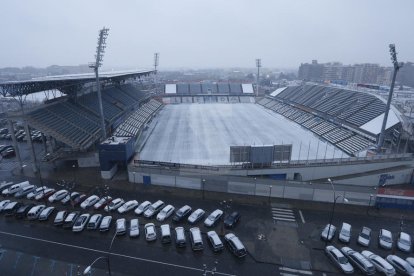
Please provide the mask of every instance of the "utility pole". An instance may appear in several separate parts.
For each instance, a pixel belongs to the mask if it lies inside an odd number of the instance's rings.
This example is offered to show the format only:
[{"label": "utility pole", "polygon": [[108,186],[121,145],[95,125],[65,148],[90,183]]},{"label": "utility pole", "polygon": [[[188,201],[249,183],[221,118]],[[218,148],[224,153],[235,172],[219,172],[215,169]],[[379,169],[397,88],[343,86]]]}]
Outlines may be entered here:
[{"label": "utility pole", "polygon": [[99,69],[102,65],[103,57],[105,52],[106,44],[106,37],[107,39],[109,29],[104,27],[99,32],[98,43],[95,56],[96,60],[90,64],[89,63],[89,67],[94,69],[95,74],[96,78],[97,94],[98,98],[98,102],[100,113],[101,120],[102,136],[103,141],[106,137],[106,130],[104,114],[103,109],[101,92],[100,88],[99,75]]},{"label": "utility pole", "polygon": [[155,93],[157,94],[158,91],[157,86],[157,68],[159,64],[159,53],[154,53],[154,72],[155,70],[154,79]]},{"label": "utility pole", "polygon": [[257,74],[256,85],[256,97],[258,97],[259,93],[259,87],[260,73],[261,63],[261,59],[256,59]]},{"label": "utility pole", "polygon": [[387,122],[389,111],[392,99],[393,93],[396,77],[398,71],[403,65],[403,63],[399,63],[397,59],[397,55],[394,44],[390,44],[389,46],[389,50],[391,55],[391,59],[394,67],[392,80],[388,97],[386,108],[384,115],[381,131],[377,146],[377,152],[380,153],[384,143],[385,135],[386,124]]}]

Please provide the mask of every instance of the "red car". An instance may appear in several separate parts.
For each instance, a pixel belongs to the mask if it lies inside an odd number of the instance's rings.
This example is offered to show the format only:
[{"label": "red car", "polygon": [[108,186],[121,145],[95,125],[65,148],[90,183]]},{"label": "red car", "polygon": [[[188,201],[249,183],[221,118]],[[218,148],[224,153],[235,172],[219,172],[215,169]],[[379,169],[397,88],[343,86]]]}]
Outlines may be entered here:
[{"label": "red car", "polygon": [[87,197],[87,195],[86,194],[82,194],[73,199],[72,204],[73,202],[73,206],[76,206],[81,204]]},{"label": "red car", "polygon": [[44,199],[48,199],[51,195],[55,193],[55,189],[51,188],[48,188],[44,190],[35,196],[35,200],[39,200],[37,201]]}]

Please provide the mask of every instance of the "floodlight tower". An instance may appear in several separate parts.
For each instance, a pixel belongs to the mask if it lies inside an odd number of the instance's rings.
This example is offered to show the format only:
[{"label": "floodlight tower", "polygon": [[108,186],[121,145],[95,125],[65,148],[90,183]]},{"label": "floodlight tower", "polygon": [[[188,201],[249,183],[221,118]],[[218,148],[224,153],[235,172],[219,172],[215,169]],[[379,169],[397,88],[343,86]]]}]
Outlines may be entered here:
[{"label": "floodlight tower", "polygon": [[261,59],[256,59],[257,74],[256,85],[256,98],[259,94],[259,81],[260,73],[261,63]]},{"label": "floodlight tower", "polygon": [[95,58],[96,58],[95,62],[89,63],[89,67],[94,69],[95,74],[96,78],[97,94],[101,120],[102,135],[103,141],[106,137],[106,131],[104,115],[103,110],[102,100],[100,88],[99,75],[99,69],[102,65],[103,57],[105,52],[106,44],[106,37],[107,39],[109,29],[104,27],[99,31],[98,42]]},{"label": "floodlight tower", "polygon": [[155,93],[157,93],[157,68],[159,64],[159,53],[154,53],[154,70],[155,72],[154,77]]},{"label": "floodlight tower", "polygon": [[385,130],[389,112],[392,99],[393,93],[396,77],[398,70],[403,66],[403,62],[399,63],[397,59],[397,54],[395,48],[395,44],[391,44],[389,45],[389,49],[391,56],[391,60],[393,64],[394,67],[392,80],[388,97],[386,108],[384,115],[381,131],[377,146],[377,152],[381,152],[381,149],[383,146],[384,141],[385,137]]}]

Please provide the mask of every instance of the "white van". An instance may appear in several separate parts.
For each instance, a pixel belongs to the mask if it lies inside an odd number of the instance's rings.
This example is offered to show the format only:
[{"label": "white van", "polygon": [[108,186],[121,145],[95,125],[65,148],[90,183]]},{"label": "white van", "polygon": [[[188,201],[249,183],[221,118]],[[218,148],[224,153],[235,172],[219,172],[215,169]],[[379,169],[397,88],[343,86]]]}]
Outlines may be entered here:
[{"label": "white van", "polygon": [[32,207],[29,211],[27,215],[27,216],[29,220],[33,220],[38,219],[38,218],[40,214],[46,207],[45,205],[39,205]]},{"label": "white van", "polygon": [[21,189],[25,187],[30,185],[29,181],[25,181],[20,183],[12,185],[10,188],[6,189],[1,193],[4,195],[12,195],[17,192]]},{"label": "white van", "polygon": [[193,251],[197,251],[205,249],[204,248],[200,230],[198,227],[194,227],[190,229],[190,236],[191,244]]},{"label": "white van", "polygon": [[170,228],[169,224],[164,224],[160,226],[161,232],[161,243],[165,244],[167,243],[171,243],[171,237]]}]

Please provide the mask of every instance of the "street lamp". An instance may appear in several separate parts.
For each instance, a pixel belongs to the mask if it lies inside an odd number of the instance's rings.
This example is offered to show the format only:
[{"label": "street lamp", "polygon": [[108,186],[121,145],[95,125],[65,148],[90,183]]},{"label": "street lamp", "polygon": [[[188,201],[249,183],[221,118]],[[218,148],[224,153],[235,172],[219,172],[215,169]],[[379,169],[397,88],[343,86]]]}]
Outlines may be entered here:
[{"label": "street lamp", "polygon": [[107,261],[108,270],[108,274],[111,276],[110,259],[109,260],[110,253],[114,240],[116,236],[117,232],[115,231],[110,244],[109,248],[107,252],[107,256],[101,256],[94,260],[90,265],[86,267],[83,273],[84,275],[92,273],[91,272],[92,267],[94,264],[94,263],[101,259],[106,259]]},{"label": "street lamp", "polygon": [[342,195],[340,195],[336,196],[335,187],[334,189],[333,181],[329,178],[328,177],[328,181],[331,185],[333,192],[333,198],[334,198],[332,210],[330,216],[330,218],[328,228],[327,236],[325,242],[325,246],[327,245],[329,238],[329,236],[333,219],[335,210],[335,206],[338,199],[342,197],[344,202],[347,203],[349,202],[347,198],[346,198]]},{"label": "street lamp", "polygon": [[[220,202],[220,206],[221,204],[223,207],[223,220],[224,218],[225,220],[226,210],[231,208],[232,200],[232,199],[227,200],[229,201],[224,200]],[[224,220],[221,226],[221,234],[224,235]]]},{"label": "street lamp", "polygon": [[269,188],[269,194],[268,201],[270,205],[272,190],[272,185],[270,185]]},{"label": "street lamp", "polygon": [[371,202],[374,195],[372,194],[370,194],[369,203],[367,209],[367,215],[369,215],[369,210],[371,206]]},{"label": "street lamp", "polygon": [[204,201],[205,197],[205,193],[204,195],[205,189],[205,181],[207,180],[203,179],[202,180],[202,198]]}]

